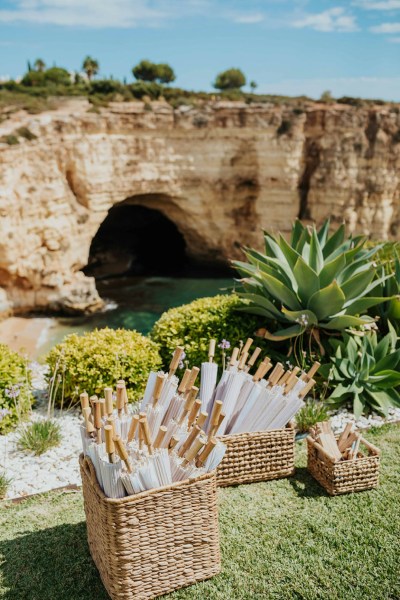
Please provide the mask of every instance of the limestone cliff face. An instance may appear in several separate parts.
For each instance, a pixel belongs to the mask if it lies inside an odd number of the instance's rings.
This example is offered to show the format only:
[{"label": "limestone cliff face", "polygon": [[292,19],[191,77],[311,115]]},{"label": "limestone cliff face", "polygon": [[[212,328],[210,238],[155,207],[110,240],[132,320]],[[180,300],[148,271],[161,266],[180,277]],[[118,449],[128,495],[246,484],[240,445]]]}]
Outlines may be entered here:
[{"label": "limestone cliff face", "polygon": [[31,141],[20,139],[19,145],[0,144],[0,281],[14,310],[19,311],[34,308],[81,310],[97,309],[100,303],[93,280],[80,271],[87,263],[91,241],[112,206],[125,201],[160,210],[177,225],[185,239],[189,253],[200,260],[223,262],[240,255],[241,244],[260,246],[262,227],[287,232],[295,217],[320,222],[329,215],[336,221],[347,220],[350,229],[383,239],[397,236],[400,219],[400,111],[392,107],[355,108],[347,106],[311,104],[302,110],[287,106],[218,102],[199,108],[183,106],[175,110],[165,103],[152,103],[151,109],[140,102],[114,103],[99,113],[88,112],[89,105],[80,99],[58,110],[34,116],[20,114],[0,126],[0,136],[22,124],[38,137]]}]

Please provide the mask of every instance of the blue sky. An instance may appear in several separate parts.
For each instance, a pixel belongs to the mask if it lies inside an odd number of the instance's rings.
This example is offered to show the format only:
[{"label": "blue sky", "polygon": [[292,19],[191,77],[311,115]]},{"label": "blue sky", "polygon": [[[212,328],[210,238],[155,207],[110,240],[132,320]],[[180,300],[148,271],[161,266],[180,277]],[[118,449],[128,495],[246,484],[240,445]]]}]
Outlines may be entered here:
[{"label": "blue sky", "polygon": [[400,0],[195,0],[0,0],[0,77],[19,77],[26,69],[26,61],[41,57],[50,65],[54,63],[72,70],[79,70],[84,56],[90,54],[100,61],[101,75],[132,79],[131,69],[141,58],[171,63],[177,74],[176,85],[195,90],[210,90],[216,73],[231,66],[240,67],[249,79],[257,82],[259,92],[318,97],[325,90],[330,90],[336,96],[349,95],[400,101]]}]

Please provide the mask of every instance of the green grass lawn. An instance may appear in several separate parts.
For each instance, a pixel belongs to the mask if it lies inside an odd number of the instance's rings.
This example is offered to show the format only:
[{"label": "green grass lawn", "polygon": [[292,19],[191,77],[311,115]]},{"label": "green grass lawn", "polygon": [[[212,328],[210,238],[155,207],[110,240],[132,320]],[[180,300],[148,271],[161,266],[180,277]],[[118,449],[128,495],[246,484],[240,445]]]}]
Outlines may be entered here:
[{"label": "green grass lawn", "polygon": [[[378,490],[334,498],[329,498],[307,473],[304,442],[297,445],[297,473],[289,479],[224,489],[219,491],[223,570],[220,576],[165,596],[171,600],[299,599],[394,600],[400,598],[400,573],[399,558],[400,528],[400,426],[391,426],[369,434],[368,438],[383,450],[381,484]],[[81,492],[54,492],[32,498],[17,504],[3,503],[0,515],[0,545],[1,563],[0,598],[12,600],[105,600],[107,596],[88,553]]]}]

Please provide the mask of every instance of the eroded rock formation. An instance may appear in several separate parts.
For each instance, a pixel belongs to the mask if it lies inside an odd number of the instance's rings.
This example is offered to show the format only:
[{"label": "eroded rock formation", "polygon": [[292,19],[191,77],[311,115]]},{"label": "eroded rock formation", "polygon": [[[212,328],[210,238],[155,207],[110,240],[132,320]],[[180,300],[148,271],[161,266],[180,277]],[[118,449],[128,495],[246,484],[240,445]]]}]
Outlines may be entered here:
[{"label": "eroded rock formation", "polygon": [[0,144],[0,283],[15,311],[38,309],[95,310],[100,304],[93,279],[84,276],[81,270],[87,263],[91,242],[112,205],[126,201],[159,210],[175,223],[184,237],[188,253],[200,261],[223,262],[240,255],[241,244],[261,245],[261,228],[287,231],[295,217],[320,222],[329,215],[337,222],[346,219],[351,231],[359,231],[380,239],[396,237],[399,225],[400,139],[400,113],[396,107],[384,106],[361,108],[339,105],[310,104],[304,109],[281,105],[216,102],[200,108],[185,106],[175,109],[163,102],[153,103],[150,110],[142,102],[114,103],[99,113],[89,112],[87,101],[78,100],[61,109],[33,116],[21,114],[0,125],[0,136],[18,126],[25,125],[38,138],[31,141],[21,139],[18,145]]}]

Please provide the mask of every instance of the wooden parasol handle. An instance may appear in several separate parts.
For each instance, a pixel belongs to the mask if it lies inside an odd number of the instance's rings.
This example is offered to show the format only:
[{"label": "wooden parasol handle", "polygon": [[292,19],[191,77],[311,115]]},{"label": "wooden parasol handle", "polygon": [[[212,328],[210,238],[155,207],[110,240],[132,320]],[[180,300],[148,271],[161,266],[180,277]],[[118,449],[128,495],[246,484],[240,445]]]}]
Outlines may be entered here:
[{"label": "wooden parasol handle", "polygon": [[123,442],[120,436],[115,436],[113,439],[114,444],[118,454],[125,464],[129,473],[132,473],[132,467],[129,459],[129,455]]},{"label": "wooden parasol handle", "polygon": [[211,339],[209,345],[208,357],[210,363],[213,362],[213,361],[215,354],[216,341],[215,339]]},{"label": "wooden parasol handle", "polygon": [[80,400],[82,412],[84,408],[89,408],[90,404],[89,403],[89,398],[87,393],[85,392],[84,392],[80,394]]},{"label": "wooden parasol handle", "polygon": [[299,398],[304,398],[306,395],[316,383],[314,379],[310,379],[299,393]]},{"label": "wooden parasol handle", "polygon": [[205,463],[208,457],[212,451],[213,451],[217,444],[217,439],[214,437],[208,440],[208,442],[201,453],[198,457],[196,463],[197,466],[200,467]]},{"label": "wooden parasol handle", "polygon": [[108,387],[104,389],[104,393],[106,409],[106,413],[110,416],[112,415],[113,411],[113,392],[112,388]]},{"label": "wooden parasol handle", "polygon": [[184,374],[182,378],[178,388],[178,392],[182,394],[184,393],[187,387],[187,383],[191,373],[191,369],[186,369]]},{"label": "wooden parasol handle", "polygon": [[106,451],[108,455],[109,460],[110,464],[115,462],[115,447],[113,439],[114,435],[113,429],[111,425],[106,425],[104,428],[105,433],[105,437]]},{"label": "wooden parasol handle", "polygon": [[132,418],[127,438],[128,443],[129,443],[134,439],[135,435],[136,432],[139,425],[139,419],[140,419],[139,415],[136,414],[132,416]]},{"label": "wooden parasol handle", "polygon": [[241,357],[242,355],[247,353],[248,355],[251,346],[254,340],[252,338],[248,338],[243,348],[242,347]]},{"label": "wooden parasol handle", "polygon": [[169,377],[170,377],[175,374],[176,371],[179,365],[180,360],[182,355],[184,351],[184,347],[178,346],[175,350],[170,364],[169,373]]},{"label": "wooden parasol handle", "polygon": [[231,358],[229,363],[232,367],[236,365],[237,360],[239,353],[239,348],[235,347],[232,352]]},{"label": "wooden parasol handle", "polygon": [[250,369],[255,363],[257,359],[261,352],[261,348],[260,347],[256,347],[247,363],[248,369]]},{"label": "wooden parasol handle", "polygon": [[158,432],[154,442],[154,448],[159,448],[161,445],[167,432],[167,427],[161,425]]}]

